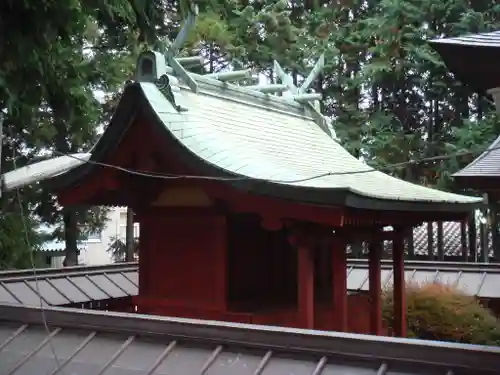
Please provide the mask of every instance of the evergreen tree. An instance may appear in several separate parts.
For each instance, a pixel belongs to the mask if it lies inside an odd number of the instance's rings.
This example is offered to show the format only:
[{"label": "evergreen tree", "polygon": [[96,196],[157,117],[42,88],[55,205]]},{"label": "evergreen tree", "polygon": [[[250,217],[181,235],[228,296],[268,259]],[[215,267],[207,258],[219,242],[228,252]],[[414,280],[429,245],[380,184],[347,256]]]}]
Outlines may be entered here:
[{"label": "evergreen tree", "polygon": [[[483,96],[470,92],[454,79],[426,41],[432,38],[500,29],[499,5],[493,0],[470,1],[460,0],[368,0],[300,1],[266,0],[249,2],[245,0],[217,1],[196,1],[200,11],[196,28],[189,38],[183,54],[201,53],[205,59],[204,71],[208,72],[249,67],[276,80],[271,61],[277,60],[299,85],[313,62],[321,53],[325,53],[327,65],[313,88],[323,94],[322,108],[348,150],[379,168],[395,163],[488,145],[500,130],[490,102]],[[3,172],[13,168],[14,154],[17,167],[47,156],[88,150],[97,140],[97,126],[108,122],[124,82],[132,77],[136,56],[146,47],[162,50],[174,39],[190,6],[190,1],[87,0],[40,2],[33,1],[15,2],[10,0],[0,6],[0,109],[6,113],[4,132],[7,138],[1,162]],[[34,187],[22,189],[21,202],[25,209],[29,235],[36,244],[36,217],[59,227],[53,235],[65,237],[67,246],[67,265],[76,263],[76,243],[88,231],[102,226],[106,210],[69,207],[61,210],[51,193]],[[411,181],[452,189],[449,175],[472,159],[463,157],[447,161],[415,164],[390,173]],[[20,210],[15,193],[2,196],[2,214],[10,217],[0,225],[2,233],[18,233],[15,238],[23,238],[19,224]],[[21,246],[5,239],[2,243],[2,255],[11,254],[11,259],[21,259]],[[94,96],[95,89],[105,93],[105,103],[100,103]]]},{"label": "evergreen tree", "polygon": [[[140,43],[154,43],[159,32],[151,22],[160,22],[164,17],[162,2],[139,2],[132,0],[113,0],[99,2],[89,1],[54,1],[49,3],[33,1],[16,2],[8,1],[0,9],[0,109],[6,111],[5,127],[10,132],[13,143],[11,153],[2,153],[3,172],[13,167],[13,163],[4,163],[14,150],[19,155],[16,166],[20,167],[41,156],[55,156],[87,150],[96,142],[97,128],[104,114],[103,108],[92,93],[97,89],[112,93],[129,77],[135,63],[133,55]],[[97,208],[92,209],[69,207],[61,208],[56,205],[54,197],[48,191],[40,191],[35,187],[23,188],[22,195],[26,200],[29,217],[36,213],[46,223],[59,225],[53,236],[62,234],[66,242],[66,265],[77,264],[77,242],[85,233],[103,225],[104,211]],[[12,201],[15,194],[8,194],[3,197],[4,202]],[[3,249],[8,253],[18,252],[17,247]],[[10,227],[19,231],[19,225]],[[27,231],[34,233],[32,225]],[[24,238],[20,232],[17,238]]]}]

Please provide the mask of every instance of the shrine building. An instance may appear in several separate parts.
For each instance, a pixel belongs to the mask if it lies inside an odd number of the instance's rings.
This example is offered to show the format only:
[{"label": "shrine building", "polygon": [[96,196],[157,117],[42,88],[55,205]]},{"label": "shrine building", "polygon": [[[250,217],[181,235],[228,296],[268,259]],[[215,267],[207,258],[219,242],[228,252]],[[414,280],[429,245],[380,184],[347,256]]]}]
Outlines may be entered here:
[{"label": "shrine building", "polygon": [[[447,67],[462,84],[472,93],[477,93],[479,98],[490,96],[493,100],[497,111],[500,115],[500,71],[495,63],[500,59],[500,30],[491,32],[465,35],[457,37],[438,39],[431,41],[431,45],[440,56]],[[500,262],[500,238],[498,216],[500,209],[500,196],[498,185],[500,178],[500,135],[487,149],[465,167],[453,175],[454,182],[462,188],[467,188],[482,192],[487,197],[488,215],[491,223],[493,256],[493,261]]]},{"label": "shrine building", "polygon": [[308,91],[323,63],[322,57],[302,86],[298,88],[276,62],[274,69],[282,83],[250,86],[234,83],[251,79],[250,70],[201,75],[189,72],[188,66],[199,63],[198,57],[176,58],[172,47],[166,56],[149,50],[139,57],[135,81],[127,84],[115,113],[101,138],[92,150],[89,162],[53,179],[49,186],[56,191],[60,205],[119,205],[131,207],[140,226],[139,292],[135,302],[139,313],[235,322],[354,332],[357,318],[350,312],[346,281],[346,246],[357,241],[369,242],[369,295],[367,333],[384,335],[381,305],[381,254],[383,240],[393,241],[394,335],[406,337],[404,251],[404,238],[413,227],[429,220],[460,221],[481,203],[481,199],[444,192],[409,183],[375,170],[349,154],[335,138],[318,106],[321,95]]}]

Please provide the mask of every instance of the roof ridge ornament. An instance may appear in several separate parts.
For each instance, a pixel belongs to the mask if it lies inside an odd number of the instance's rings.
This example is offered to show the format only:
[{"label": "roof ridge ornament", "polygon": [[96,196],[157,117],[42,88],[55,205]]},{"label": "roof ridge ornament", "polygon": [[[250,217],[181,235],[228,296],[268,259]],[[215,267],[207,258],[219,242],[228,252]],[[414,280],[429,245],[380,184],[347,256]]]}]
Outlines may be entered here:
[{"label": "roof ridge ornament", "polygon": [[187,111],[187,109],[177,104],[175,98],[171,85],[170,79],[168,75],[164,74],[154,81],[155,84],[158,89],[172,105],[178,112],[183,112]]},{"label": "roof ridge ornament", "polygon": [[322,71],[324,66],[325,60],[324,54],[321,55],[311,71],[299,88],[294,83],[292,77],[285,72],[277,61],[274,59],[274,70],[280,80],[294,96],[294,100],[304,105],[311,113],[314,118],[317,125],[326,133],[331,137],[336,138],[329,127],[325,118],[318,108],[313,102],[316,102],[322,98],[321,94],[317,93],[308,93],[306,92],[314,81]]},{"label": "roof ridge ornament", "polygon": [[173,43],[168,47],[164,54],[166,61],[178,78],[179,76],[193,92],[198,93],[199,89],[196,81],[175,57],[181,48],[182,45],[195,25],[199,11],[198,6],[190,2],[189,11],[185,22]]}]

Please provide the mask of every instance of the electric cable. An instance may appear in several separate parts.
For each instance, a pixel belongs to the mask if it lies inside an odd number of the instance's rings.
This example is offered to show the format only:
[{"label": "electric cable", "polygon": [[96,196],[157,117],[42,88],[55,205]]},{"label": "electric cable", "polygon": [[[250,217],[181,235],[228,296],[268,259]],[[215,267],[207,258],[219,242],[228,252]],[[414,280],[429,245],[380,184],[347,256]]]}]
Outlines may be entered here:
[{"label": "electric cable", "polygon": [[[29,236],[28,226],[26,220],[22,198],[19,187],[14,190],[19,207],[19,211],[22,227],[23,227],[25,243],[28,249],[32,271],[35,283],[35,292],[39,301],[39,308],[40,308],[43,325],[47,335],[49,346],[57,366],[59,372],[63,375],[65,375],[61,362],[58,357],[54,346],[52,340],[51,332],[47,322],[42,296],[40,291],[38,275],[36,269],[36,265],[34,257],[34,251]],[[17,168],[16,156],[17,158],[15,147],[12,147],[12,157],[14,170],[18,169]],[[12,131],[9,129],[10,135],[12,139]]]},{"label": "electric cable", "polygon": [[288,180],[277,180],[257,178],[247,176],[221,177],[194,175],[167,174],[144,171],[127,168],[116,165],[90,160],[86,160],[71,154],[58,151],[53,152],[60,156],[66,156],[80,161],[86,164],[90,164],[107,168],[118,170],[132,175],[136,175],[142,177],[158,179],[186,179],[224,181],[235,181],[250,180],[275,183],[290,184],[305,182],[329,176],[336,176],[362,174],[376,172],[390,171],[395,169],[404,167],[410,165],[415,165],[428,162],[442,161],[460,157],[472,155],[478,153],[488,154],[493,151],[500,149],[500,146],[493,147],[479,148],[476,150],[472,150],[440,155],[390,164],[384,167],[376,169],[367,165],[367,169],[339,172],[327,172],[300,179]]},{"label": "electric cable", "polygon": [[[492,147],[440,155],[402,162],[390,164],[384,167],[377,169],[368,166],[364,169],[355,171],[335,172],[328,172],[319,174],[306,178],[291,180],[274,180],[254,178],[248,176],[220,177],[193,175],[164,174],[131,169],[111,164],[89,160],[82,159],[74,155],[57,151],[54,153],[62,156],[67,156],[85,163],[100,166],[117,170],[130,174],[149,178],[162,179],[194,179],[224,181],[257,180],[267,182],[289,184],[304,182],[328,176],[347,175],[363,174],[372,172],[392,170],[410,165],[414,165],[427,162],[439,161],[466,156],[478,153],[488,154],[495,150],[500,149],[500,146],[496,147]],[[29,237],[22,199],[19,188],[15,188],[16,196],[19,206],[20,214],[24,231],[26,244],[29,248],[30,260],[34,277],[36,293],[40,302],[40,308],[43,324],[48,336],[51,334],[47,321],[43,304],[43,299],[40,292],[38,275]],[[49,337],[48,343],[58,367],[58,370],[64,375],[64,371],[62,367],[52,342],[52,337]],[[13,148],[12,156],[14,170],[17,169],[15,148]]]}]

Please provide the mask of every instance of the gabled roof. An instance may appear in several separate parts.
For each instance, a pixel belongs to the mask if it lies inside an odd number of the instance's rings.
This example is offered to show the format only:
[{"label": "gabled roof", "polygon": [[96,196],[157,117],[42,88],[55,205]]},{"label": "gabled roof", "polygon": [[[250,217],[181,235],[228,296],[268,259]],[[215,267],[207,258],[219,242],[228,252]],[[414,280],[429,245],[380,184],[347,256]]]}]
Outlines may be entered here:
[{"label": "gabled roof", "polygon": [[[91,161],[101,162],[124,134],[136,113],[141,110],[156,128],[168,147],[176,150],[180,159],[204,175],[227,178],[226,182],[239,189],[263,195],[313,204],[340,205],[364,209],[466,212],[479,203],[481,199],[443,192],[409,183],[374,170],[352,156],[337,142],[321,129],[301,104],[285,98],[268,95],[218,81],[214,79],[193,74],[199,86],[199,92],[195,93],[182,85],[175,96],[177,103],[186,110],[178,111],[154,83],[144,82],[128,84],[113,119],[93,151]],[[55,186],[67,186],[74,183],[91,171],[94,165],[89,163],[55,179]]]},{"label": "gabled roof", "polygon": [[[476,179],[478,183],[482,182],[479,180],[484,178],[491,179],[500,178],[500,137],[498,137],[485,151],[467,166],[452,176],[460,182],[462,180],[468,184],[474,184]],[[469,186],[473,188],[477,186]]]},{"label": "gabled roof", "polygon": [[43,315],[41,309],[0,305],[0,373],[17,375],[26,374],[76,374],[171,375],[203,374],[250,375],[292,374],[296,375],[349,374],[355,375],[376,374],[398,374],[402,375],[431,374],[493,375],[498,373],[499,348],[485,346],[329,332],[239,324],[99,311],[87,311],[64,308],[45,308]]},{"label": "gabled roof", "polygon": [[492,88],[500,87],[500,72],[497,66],[500,59],[500,30],[492,32],[473,34],[457,37],[432,40],[431,45],[441,56],[449,70],[454,73],[459,80],[473,89],[482,92]]}]

